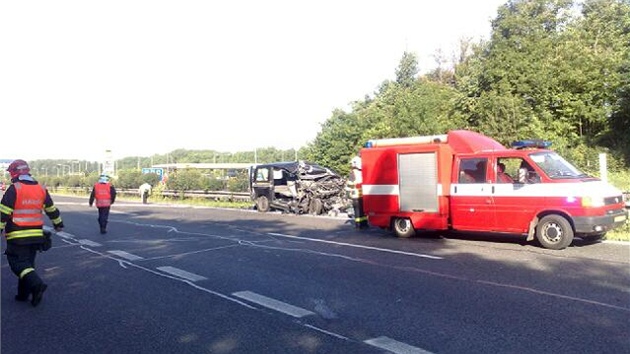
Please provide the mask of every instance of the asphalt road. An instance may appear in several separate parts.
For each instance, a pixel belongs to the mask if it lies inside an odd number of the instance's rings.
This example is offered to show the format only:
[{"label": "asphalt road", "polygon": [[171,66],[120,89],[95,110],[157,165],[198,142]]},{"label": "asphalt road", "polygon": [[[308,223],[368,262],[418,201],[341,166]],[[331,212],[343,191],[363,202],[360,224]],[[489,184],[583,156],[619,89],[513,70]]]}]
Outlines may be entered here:
[{"label": "asphalt road", "polygon": [[449,235],[430,234],[401,240],[379,229],[356,231],[347,219],[260,213],[245,211],[118,202],[113,206],[107,235],[99,234],[95,208],[88,208],[86,198],[54,197],[66,224],[65,232],[53,236],[53,249],[38,255],[37,270],[50,286],[38,308],[14,301],[16,279],[2,256],[1,300],[2,320],[2,353],[401,353],[630,353],[630,245],[603,243],[585,246],[577,239],[571,247],[561,251],[545,250],[515,237],[461,234]]}]

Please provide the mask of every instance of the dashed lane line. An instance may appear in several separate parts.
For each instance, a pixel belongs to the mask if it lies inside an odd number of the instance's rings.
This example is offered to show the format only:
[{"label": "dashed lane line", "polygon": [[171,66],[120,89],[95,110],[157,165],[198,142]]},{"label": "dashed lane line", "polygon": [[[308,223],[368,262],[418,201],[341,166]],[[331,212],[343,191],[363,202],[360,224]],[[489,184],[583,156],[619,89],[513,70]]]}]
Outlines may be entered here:
[{"label": "dashed lane line", "polygon": [[384,336],[373,338],[374,339],[365,340],[364,343],[379,348],[383,349],[396,354],[432,354],[432,353],[423,349],[406,344]]},{"label": "dashed lane line", "polygon": [[124,251],[118,250],[112,250],[107,252],[116,255],[120,257],[131,261],[141,260],[145,259],[143,257],[132,254]]},{"label": "dashed lane line", "polygon": [[181,269],[169,266],[166,266],[162,267],[157,267],[157,269],[163,272],[194,282],[198,281],[207,280],[207,278],[203,276],[188,272]]},{"label": "dashed lane line", "polygon": [[88,246],[93,247],[98,247],[102,246],[102,244],[86,239],[80,239],[78,240],[77,240],[79,244]]},{"label": "dashed lane line", "polygon": [[314,315],[314,313],[305,309],[280,301],[271,298],[249,291],[242,291],[238,292],[232,293],[232,295],[251,302],[255,303],[264,307],[272,309],[294,317],[299,318],[310,315]]}]

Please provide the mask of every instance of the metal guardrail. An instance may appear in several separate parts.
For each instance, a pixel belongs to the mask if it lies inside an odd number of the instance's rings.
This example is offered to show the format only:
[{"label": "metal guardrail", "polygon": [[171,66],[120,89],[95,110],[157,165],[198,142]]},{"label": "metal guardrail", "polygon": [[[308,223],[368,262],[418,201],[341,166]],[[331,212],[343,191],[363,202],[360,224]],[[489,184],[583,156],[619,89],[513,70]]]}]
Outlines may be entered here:
[{"label": "metal guardrail", "polygon": [[[161,196],[166,197],[182,197],[189,198],[193,197],[198,198],[212,199],[218,201],[222,200],[225,201],[250,201],[251,199],[250,193],[246,192],[213,191],[193,190],[184,192],[172,190],[165,190],[161,192]],[[137,189],[117,189],[117,193],[128,195],[134,195],[140,197]]]},{"label": "metal guardrail", "polygon": [[[159,194],[163,197],[171,197],[200,198],[211,199],[217,201],[251,201],[251,197],[249,192],[212,191],[196,190],[186,191],[184,192],[172,190],[164,190]],[[127,189],[117,188],[116,190],[117,194],[128,196],[136,196],[141,198],[137,189]],[[67,188],[67,190],[78,192],[85,192],[89,194],[92,188],[72,187],[74,188]],[[153,191],[154,196],[157,191]]]}]

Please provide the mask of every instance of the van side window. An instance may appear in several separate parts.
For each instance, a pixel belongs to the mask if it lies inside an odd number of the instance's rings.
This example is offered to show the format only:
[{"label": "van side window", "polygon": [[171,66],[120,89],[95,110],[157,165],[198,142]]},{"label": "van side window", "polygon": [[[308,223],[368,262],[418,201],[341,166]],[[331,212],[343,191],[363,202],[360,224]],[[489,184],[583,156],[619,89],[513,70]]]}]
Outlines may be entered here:
[{"label": "van side window", "polygon": [[530,164],[524,160],[522,160],[518,172],[518,179],[519,183],[529,184],[530,183],[537,183],[541,181],[538,175]]},{"label": "van side window", "polygon": [[495,179],[496,183],[516,183],[521,184],[536,183],[539,179],[537,181],[537,175],[531,165],[521,158],[517,157],[499,157],[497,160]]},{"label": "van side window", "polygon": [[269,179],[269,170],[266,168],[261,168],[257,170],[256,176],[256,180],[257,182],[261,182],[268,181]]},{"label": "van side window", "polygon": [[499,159],[497,165],[496,170],[495,181],[498,183],[506,183],[513,184],[514,180],[507,170],[505,160]]},{"label": "van side window", "polygon": [[467,158],[460,160],[459,171],[458,170],[459,175],[458,182],[461,183],[486,183],[487,163],[487,158]]}]

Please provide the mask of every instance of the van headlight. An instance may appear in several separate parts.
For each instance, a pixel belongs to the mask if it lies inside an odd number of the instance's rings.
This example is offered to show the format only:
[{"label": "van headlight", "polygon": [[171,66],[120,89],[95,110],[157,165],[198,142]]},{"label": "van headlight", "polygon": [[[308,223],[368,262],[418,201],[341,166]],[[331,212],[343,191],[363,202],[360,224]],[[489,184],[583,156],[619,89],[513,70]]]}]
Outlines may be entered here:
[{"label": "van headlight", "polygon": [[588,197],[582,197],[582,207],[602,207],[605,205],[603,197],[596,197],[590,196]]}]

